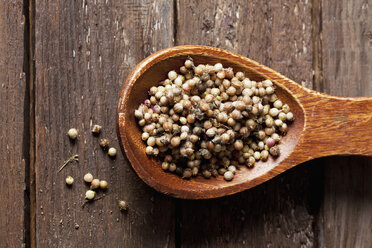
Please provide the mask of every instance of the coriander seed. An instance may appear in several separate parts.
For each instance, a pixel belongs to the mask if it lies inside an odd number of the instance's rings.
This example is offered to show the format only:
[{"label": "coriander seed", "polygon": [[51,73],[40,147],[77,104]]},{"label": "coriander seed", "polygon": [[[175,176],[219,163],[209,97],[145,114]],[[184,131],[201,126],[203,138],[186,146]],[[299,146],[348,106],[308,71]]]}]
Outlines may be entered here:
[{"label": "coriander seed", "polygon": [[99,187],[102,189],[107,189],[108,185],[108,182],[104,180],[101,180],[99,183]]},{"label": "coriander seed", "polygon": [[90,173],[88,173],[84,175],[84,181],[87,183],[91,183],[93,180],[93,175]]},{"label": "coriander seed", "polygon": [[99,188],[100,184],[100,180],[98,179],[93,179],[91,183],[91,189],[95,189]]},{"label": "coriander seed", "polygon": [[127,211],[128,209],[128,205],[126,201],[120,200],[119,199],[118,206],[119,204],[119,209],[122,211]]},{"label": "coriander seed", "polygon": [[92,190],[87,190],[89,191],[86,191],[85,197],[87,200],[91,200],[94,199],[96,192]]},{"label": "coriander seed", "polygon": [[74,181],[73,177],[69,176],[67,177],[66,177],[65,181],[68,186],[69,184],[69,186],[73,184],[74,182]]},{"label": "coriander seed", "polygon": [[234,177],[234,173],[231,171],[226,171],[224,174],[224,179],[228,181],[231,181]]},{"label": "coriander seed", "polygon": [[93,135],[99,135],[99,134],[101,131],[102,127],[99,125],[94,125],[92,129],[92,130]]},{"label": "coriander seed", "polygon": [[109,156],[111,157],[115,157],[117,153],[117,151],[114,147],[110,147],[112,148],[109,148],[108,153]]},{"label": "coriander seed", "polygon": [[71,140],[75,140],[77,138],[78,134],[78,132],[76,128],[71,128],[70,130],[69,128],[67,135],[68,133],[68,135]]},{"label": "coriander seed", "polygon": [[[106,149],[107,149],[107,148],[109,145],[109,140],[104,138],[105,139],[100,139],[99,146],[100,144],[101,148]],[[147,134],[148,136],[148,132],[146,135],[145,133],[145,138]]]}]

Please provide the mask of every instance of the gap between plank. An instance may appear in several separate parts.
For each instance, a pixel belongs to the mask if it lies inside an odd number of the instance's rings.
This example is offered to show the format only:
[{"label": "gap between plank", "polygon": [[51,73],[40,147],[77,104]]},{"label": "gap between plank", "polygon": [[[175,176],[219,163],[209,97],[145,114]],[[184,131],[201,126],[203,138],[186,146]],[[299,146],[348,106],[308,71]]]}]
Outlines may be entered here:
[{"label": "gap between plank", "polygon": [[35,170],[34,166],[35,154],[35,127],[34,84],[35,67],[33,58],[34,54],[34,43],[35,31],[34,26],[35,22],[34,18],[35,8],[35,0],[23,0],[23,14],[25,19],[24,34],[24,59],[23,70],[25,74],[26,84],[24,106],[24,142],[23,156],[26,162],[25,173],[25,185],[24,200],[25,204],[24,209],[24,233],[23,242],[26,247],[36,247],[35,232]]}]

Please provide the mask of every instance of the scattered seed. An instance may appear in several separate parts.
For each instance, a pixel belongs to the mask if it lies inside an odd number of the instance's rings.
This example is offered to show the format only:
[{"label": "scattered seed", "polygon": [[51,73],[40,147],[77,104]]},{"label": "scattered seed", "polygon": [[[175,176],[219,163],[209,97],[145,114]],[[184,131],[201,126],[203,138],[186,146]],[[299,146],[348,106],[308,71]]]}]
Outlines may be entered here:
[{"label": "scattered seed", "polygon": [[119,200],[118,205],[119,205],[119,209],[122,211],[127,211],[128,210],[128,206],[127,202],[123,200]]},{"label": "scattered seed", "polygon": [[92,129],[93,136],[94,135],[99,135],[101,131],[102,127],[99,125],[94,125]]},{"label": "scattered seed", "polygon": [[99,187],[102,189],[107,189],[108,185],[108,182],[104,180],[101,180],[99,183]]},{"label": "scattered seed", "polygon": [[91,183],[91,189],[96,189],[100,187],[100,180],[98,179],[93,179]]},{"label": "scattered seed", "polygon": [[117,150],[115,148],[111,147],[110,149],[109,147],[108,154],[110,157],[115,157],[117,153]]},{"label": "scattered seed", "polygon": [[84,181],[87,183],[91,183],[93,180],[93,175],[90,173],[88,173],[84,175]]},{"label": "scattered seed", "polygon": [[100,140],[100,144],[99,142],[100,146],[104,149],[107,149],[109,145],[109,140],[105,138],[101,139]]},{"label": "scattered seed", "polygon": [[67,134],[71,140],[75,140],[77,138],[78,134],[78,132],[76,128],[72,128],[70,129],[69,129]]},{"label": "scattered seed", "polygon": [[67,176],[65,180],[67,185],[71,185],[75,182],[74,181],[73,177],[69,176],[68,177]]},{"label": "scattered seed", "polygon": [[94,199],[96,192],[92,190],[87,190],[89,191],[86,191],[85,197],[87,200],[91,200]]}]

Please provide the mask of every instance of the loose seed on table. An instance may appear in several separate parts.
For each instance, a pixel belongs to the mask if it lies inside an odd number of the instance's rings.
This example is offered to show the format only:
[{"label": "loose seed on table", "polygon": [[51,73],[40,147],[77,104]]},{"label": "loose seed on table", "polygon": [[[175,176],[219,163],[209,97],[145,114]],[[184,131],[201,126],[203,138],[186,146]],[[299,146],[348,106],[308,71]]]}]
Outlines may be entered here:
[{"label": "loose seed on table", "polygon": [[116,148],[111,147],[110,149],[109,147],[108,154],[110,157],[115,157],[117,153],[117,152]]},{"label": "loose seed on table", "polygon": [[92,190],[87,190],[89,191],[86,191],[85,197],[87,200],[91,200],[94,199],[96,192]]},{"label": "loose seed on table", "polygon": [[90,183],[93,181],[93,175],[90,173],[88,173],[84,175],[84,180],[85,182]]},{"label": "loose seed on table", "polygon": [[100,184],[100,180],[98,179],[93,179],[91,182],[91,189],[95,189],[99,188]]},{"label": "loose seed on table", "polygon": [[77,138],[78,134],[78,132],[76,128],[71,128],[70,130],[69,128],[67,135],[68,133],[68,135],[71,140],[75,140]]},{"label": "loose seed on table", "polygon": [[[107,149],[109,145],[109,140],[104,138],[105,139],[100,139],[100,143],[99,141],[100,146],[104,149]],[[147,134],[148,136],[148,132],[146,135],[145,133],[145,138]],[[147,136],[146,140],[148,138]]]},{"label": "loose seed on table", "polygon": [[104,180],[101,180],[99,183],[99,187],[102,189],[107,189],[108,185],[108,182]]},{"label": "loose seed on table", "polygon": [[121,211],[125,211],[128,210],[128,206],[127,202],[123,200],[119,200],[118,202],[119,208]]},{"label": "loose seed on table", "polygon": [[73,177],[69,176],[68,177],[67,176],[65,180],[67,185],[71,185],[75,182],[74,181]]},{"label": "loose seed on table", "polygon": [[99,125],[94,125],[92,129],[93,136],[94,135],[98,135],[101,131],[102,127]]}]

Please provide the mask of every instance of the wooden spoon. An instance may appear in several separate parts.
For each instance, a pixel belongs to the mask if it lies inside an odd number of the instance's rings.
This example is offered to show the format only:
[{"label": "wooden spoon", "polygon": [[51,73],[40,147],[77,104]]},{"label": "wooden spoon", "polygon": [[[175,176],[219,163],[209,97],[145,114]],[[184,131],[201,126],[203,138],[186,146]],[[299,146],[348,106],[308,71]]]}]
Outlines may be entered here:
[{"label": "wooden spoon", "polygon": [[[372,98],[362,97],[337,97],[324,94],[307,89],[271,69],[245,57],[217,48],[202,46],[177,46],[160,51],[146,58],[135,67],[127,78],[121,90],[117,116],[117,129],[120,142],[133,168],[140,178],[153,188],[165,194],[180,198],[195,199],[215,198],[236,193],[256,186],[305,161],[320,157],[339,154],[372,156]],[[221,175],[217,178],[206,179],[200,176],[186,180],[170,173],[164,172],[160,166],[160,161],[146,156],[145,151],[145,145],[141,139],[141,133],[134,116],[134,110],[147,98],[150,87],[165,79],[168,71],[176,69],[182,66],[187,56],[191,56],[196,64],[203,63],[213,64],[220,62],[226,67],[232,67],[235,71],[243,71],[251,80],[260,81],[266,79],[272,80],[277,87],[276,91],[279,98],[290,106],[295,118],[293,124],[289,125],[289,130],[280,143],[281,155],[275,160],[271,158],[266,162],[257,162],[253,169],[249,169],[244,166],[238,170],[233,180],[229,182],[225,181]]]}]

